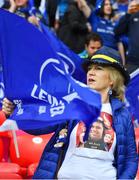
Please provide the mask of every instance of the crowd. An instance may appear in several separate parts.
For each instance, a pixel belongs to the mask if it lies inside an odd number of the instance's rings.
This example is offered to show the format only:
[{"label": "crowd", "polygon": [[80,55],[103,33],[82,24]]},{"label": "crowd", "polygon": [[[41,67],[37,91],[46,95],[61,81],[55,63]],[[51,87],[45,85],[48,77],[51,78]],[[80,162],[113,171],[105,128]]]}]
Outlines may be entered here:
[{"label": "crowd", "polygon": [[[134,179],[136,175],[138,167],[138,157],[136,147],[134,129],[132,118],[124,103],[125,93],[125,89],[130,80],[130,73],[134,72],[139,66],[139,44],[138,42],[139,36],[138,32],[139,28],[139,4],[138,0],[126,1],[128,0],[119,0],[115,1],[109,0],[33,0],[7,0],[0,3],[0,7],[25,18],[42,32],[41,24],[43,24],[56,34],[58,38],[62,41],[73,51],[83,59],[82,67],[86,73],[88,86],[101,94],[102,106],[100,116],[97,121],[91,125],[87,140],[85,141],[84,136],[86,132],[86,126],[81,122],[74,121],[64,123],[56,126],[39,129],[35,131],[27,131],[28,133],[37,135],[55,132],[45,149],[42,156],[33,178],[38,179],[100,179],[114,180],[119,179]],[[5,120],[14,110],[14,104],[5,98],[3,101],[2,111],[0,113],[0,124],[2,124]]]},{"label": "crowd", "polygon": [[[86,48],[86,43],[89,34],[93,32],[98,34],[102,40],[104,45],[118,50],[122,58],[122,63],[128,70],[130,74],[139,67],[138,55],[138,50],[139,46],[137,42],[138,42],[138,32],[139,24],[138,17],[139,11],[138,0],[133,0],[129,2],[128,0],[119,0],[115,1],[109,0],[96,0],[98,1],[92,0],[36,0],[1,0],[1,7],[19,15],[25,18],[36,26],[41,30],[41,26],[40,23],[42,23],[49,27],[71,50],[78,54],[82,53]],[[101,46],[95,45],[96,49]]]}]

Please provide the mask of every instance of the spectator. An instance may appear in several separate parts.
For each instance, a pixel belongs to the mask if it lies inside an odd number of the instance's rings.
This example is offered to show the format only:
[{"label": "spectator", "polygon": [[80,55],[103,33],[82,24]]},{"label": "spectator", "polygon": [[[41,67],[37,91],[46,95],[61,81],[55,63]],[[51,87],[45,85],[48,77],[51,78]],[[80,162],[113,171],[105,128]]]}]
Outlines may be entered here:
[{"label": "spectator", "polygon": [[139,2],[138,2],[135,0],[134,0],[129,3],[128,10],[127,14],[123,16],[120,20],[118,24],[115,28],[115,31],[116,35],[120,35],[118,36],[125,34],[128,36],[129,40],[128,48],[128,52],[126,60],[126,68],[128,69],[129,73],[131,73],[136,70],[139,66],[139,31]]},{"label": "spectator", "polygon": [[70,0],[60,0],[57,7],[56,11],[55,22],[55,26],[54,27],[56,31],[58,29],[61,22],[66,11],[67,11],[69,3]]},{"label": "spectator", "polygon": [[96,9],[91,11],[85,0],[77,0],[80,2],[82,11],[89,20],[90,23],[93,31],[98,33],[101,37],[103,41],[103,45],[110,47],[119,51],[122,58],[122,62],[124,66],[125,62],[125,56],[124,47],[120,39],[119,37],[119,39],[115,36],[114,29],[116,22],[114,18],[114,12],[112,8],[112,2],[109,0],[102,0],[97,2],[96,5]]},{"label": "spectator", "polygon": [[[118,0],[113,4],[113,8],[115,13],[114,19],[118,21],[119,21],[119,20],[122,16],[126,14],[128,7],[128,0]],[[120,39],[123,44],[125,53],[125,58],[128,51],[128,42],[129,44],[127,35],[123,35],[119,37],[121,38]]]},{"label": "spectator", "polygon": [[78,0],[77,0],[70,2],[70,3],[68,7],[67,11],[64,15],[63,20],[62,20],[58,30],[57,29],[57,34],[60,39],[72,50],[76,53],[79,53],[83,51],[84,49],[85,40],[86,36],[90,30],[90,28],[88,24],[87,19],[84,15],[82,11],[80,9],[80,4]]},{"label": "spectator", "polygon": [[27,0],[20,0],[22,1],[18,0],[9,0],[9,6],[10,4],[9,11],[17,14],[18,14],[18,15],[23,17],[27,19],[30,15],[29,12],[30,7],[29,6],[29,1]]},{"label": "spectator", "polygon": [[49,26],[50,28],[54,28],[55,22],[56,11],[58,4],[59,0],[47,0],[46,8],[47,14],[48,12]]},{"label": "spectator", "polygon": [[9,10],[11,12],[15,13],[20,16],[25,18],[31,23],[38,27],[39,27],[39,21],[43,21],[41,22],[45,23],[45,20],[42,15],[40,11],[39,10],[38,3],[34,3],[36,2],[34,1],[33,0],[34,4],[29,1],[31,0],[8,0],[10,1],[6,1],[8,2],[4,4],[3,8],[5,8]]},{"label": "spectator", "polygon": [[85,50],[79,54],[80,57],[84,59],[90,59],[96,51],[102,47],[103,43],[101,37],[100,38],[99,34],[92,32],[88,34],[86,38],[85,45]]}]

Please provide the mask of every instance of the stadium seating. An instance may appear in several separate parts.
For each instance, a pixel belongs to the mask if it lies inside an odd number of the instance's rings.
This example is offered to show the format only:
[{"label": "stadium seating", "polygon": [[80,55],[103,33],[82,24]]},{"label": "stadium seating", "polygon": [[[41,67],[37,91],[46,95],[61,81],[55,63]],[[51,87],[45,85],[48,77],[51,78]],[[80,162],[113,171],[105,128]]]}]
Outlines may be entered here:
[{"label": "stadium seating", "polygon": [[[19,157],[17,157],[15,147],[14,140],[11,132],[4,134],[0,135],[0,162],[0,179],[28,179],[32,177],[34,173],[40,159],[42,153],[45,146],[48,142],[52,135],[52,134],[43,135],[39,136],[34,136],[24,132],[20,130],[16,132],[16,135],[19,153]],[[9,148],[6,147],[6,151],[8,151],[9,152],[5,152],[4,146],[5,146],[2,140],[3,137],[8,138],[10,143],[7,144],[9,144]],[[7,162],[6,162],[5,158],[3,158],[5,153],[9,155]]]}]

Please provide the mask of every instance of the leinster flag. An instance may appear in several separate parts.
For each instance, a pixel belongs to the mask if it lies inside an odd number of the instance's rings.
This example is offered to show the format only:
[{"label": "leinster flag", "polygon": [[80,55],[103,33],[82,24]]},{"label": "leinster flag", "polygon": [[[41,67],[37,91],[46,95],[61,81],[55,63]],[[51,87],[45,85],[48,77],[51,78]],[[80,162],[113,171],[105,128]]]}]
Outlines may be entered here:
[{"label": "leinster flag", "polygon": [[50,30],[47,26],[40,22],[40,26],[41,30],[46,36],[46,37],[51,45],[51,46],[64,61],[70,65],[68,66],[72,66],[72,68],[70,69],[72,69],[71,73],[73,77],[82,82],[86,82],[86,76],[84,70],[82,68],[83,59],[82,59],[75,53],[66,46],[55,34],[51,31]]},{"label": "leinster flag", "polygon": [[14,14],[12,14],[3,10],[0,10],[0,54],[3,70],[3,78],[5,90],[5,96],[16,104],[16,109],[10,118],[16,121],[19,128],[23,130],[30,129],[34,129],[57,124],[64,122],[67,120],[83,120],[88,127],[93,121],[95,121],[99,114],[101,106],[101,102],[100,95],[96,92],[90,89],[84,84],[74,79],[72,76],[75,71],[80,67],[74,64],[74,60],[66,57],[66,61],[53,47],[53,39],[49,38],[32,25],[30,24],[24,19]]},{"label": "leinster flag", "polygon": [[126,93],[126,98],[128,102],[127,107],[128,105],[129,110],[135,119],[137,119],[139,123],[139,69],[136,70],[136,71],[131,74],[131,80],[127,88]]}]

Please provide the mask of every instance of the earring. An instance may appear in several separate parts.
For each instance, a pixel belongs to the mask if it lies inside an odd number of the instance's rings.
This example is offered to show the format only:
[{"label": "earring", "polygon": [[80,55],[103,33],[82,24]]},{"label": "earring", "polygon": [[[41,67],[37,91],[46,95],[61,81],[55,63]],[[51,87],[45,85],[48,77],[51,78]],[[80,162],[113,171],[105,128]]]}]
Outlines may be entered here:
[{"label": "earring", "polygon": [[112,89],[108,89],[110,90],[108,92],[109,96],[112,95]]}]

